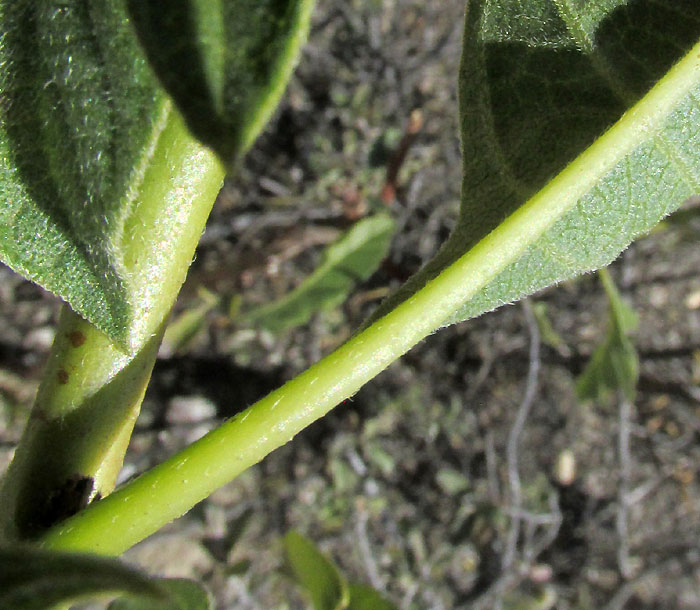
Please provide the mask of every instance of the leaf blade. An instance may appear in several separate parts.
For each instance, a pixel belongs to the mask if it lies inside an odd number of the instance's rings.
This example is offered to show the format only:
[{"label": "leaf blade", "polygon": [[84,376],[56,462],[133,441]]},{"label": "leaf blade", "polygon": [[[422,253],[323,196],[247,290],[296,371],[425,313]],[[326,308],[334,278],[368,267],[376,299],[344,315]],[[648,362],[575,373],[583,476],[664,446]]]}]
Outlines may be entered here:
[{"label": "leaf blade", "polygon": [[280,332],[307,322],[314,312],[329,310],[342,303],[356,282],[365,280],[371,276],[386,256],[395,227],[393,220],[387,215],[380,214],[360,220],[356,223],[324,251],[322,264],[294,290],[279,300],[244,315],[242,320],[260,325],[274,332]]},{"label": "leaf blade", "polygon": [[[480,296],[454,315],[451,322],[469,318],[581,273],[606,266],[635,238],[647,232],[661,219],[700,189],[700,155],[693,145],[700,144],[698,101],[700,97],[700,67],[694,59],[700,50],[699,43],[688,55],[684,64],[678,66],[637,105],[534,197],[510,216],[493,233],[512,222],[523,230],[520,254],[482,289]],[[677,170],[654,145],[660,142],[664,148],[674,139],[688,149]],[[654,132],[651,142],[642,140],[643,133]],[[654,185],[651,179],[658,174],[664,182]],[[673,138],[678,131],[684,134],[682,139]],[[636,176],[649,179],[647,183],[641,182]],[[543,223],[534,216],[544,217]]]},{"label": "leaf blade", "polygon": [[592,400],[604,401],[612,391],[620,390],[629,401],[634,401],[639,373],[639,361],[637,352],[633,343],[629,336],[637,326],[638,320],[636,312],[623,301],[607,270],[601,270],[599,273],[608,299],[609,309],[608,329],[602,342],[598,345],[576,383],[576,394],[581,401]]},{"label": "leaf blade", "polygon": [[0,250],[4,261],[16,270],[68,300],[79,312],[112,335],[128,324],[129,308],[118,264],[110,255],[110,235],[119,220],[121,204],[135,178],[132,168],[139,164],[162,104],[156,85],[129,29],[120,3],[98,2],[86,6],[68,2],[61,9],[21,0],[0,3],[3,34],[0,40],[0,90],[2,94],[0,130],[0,196],[5,202],[0,213]]},{"label": "leaf blade", "polygon": [[313,0],[183,0],[170,4],[166,12],[156,0],[128,0],[129,11],[140,39],[157,75],[185,118],[192,133],[217,153],[226,166],[230,166],[252,143],[275,109],[297,60],[300,48],[307,37]]},{"label": "leaf blade", "polygon": [[159,601],[167,598],[167,594],[157,583],[137,570],[126,566],[115,560],[85,554],[65,553],[18,547],[0,549],[0,607],[18,610],[42,610],[54,604],[82,597],[102,594],[127,593],[146,597],[153,601]]},{"label": "leaf blade", "polygon": [[[488,249],[495,272],[479,278],[480,291],[466,295],[463,307],[445,320],[445,326],[475,316],[585,271],[605,266],[634,239],[700,189],[700,161],[698,157],[698,74],[693,59],[698,47],[688,48],[700,37],[700,21],[689,3],[682,3],[671,22],[655,24],[656,10],[673,8],[672,3],[638,0],[583,4],[545,0],[500,3],[472,0],[467,7],[463,58],[460,73],[460,103],[464,172],[460,217],[456,229],[433,260],[382,305],[372,319],[378,319],[435,278],[462,257],[479,256]],[[527,44],[533,46],[532,81],[548,84],[556,94],[545,88],[522,93],[514,76],[528,51]],[[636,20],[652,32],[655,26],[666,28],[644,47],[632,38],[636,28],[630,26],[619,42],[613,35],[625,19]],[[536,20],[541,32],[548,19],[561,22],[551,37],[537,40],[527,28],[538,7],[553,9]],[[621,53],[620,44],[635,49],[637,62],[619,61],[616,68],[623,76],[604,74],[600,66]],[[681,50],[687,51],[686,57],[661,80],[599,138],[595,138],[653,83],[677,58]],[[573,36],[555,9],[561,6],[579,10],[579,32]],[[669,38],[674,44],[664,46],[658,60],[634,74],[631,65],[642,64],[653,55],[654,40]],[[587,68],[583,85],[568,87],[569,76]],[[643,179],[670,171],[654,191]],[[577,127],[576,120],[582,114],[600,113],[596,120]],[[599,36],[588,55],[581,48],[584,37]],[[503,23],[508,7],[534,12],[523,16],[516,12]],[[628,88],[620,94],[614,86],[616,78],[624,80]],[[537,100],[549,97],[562,98],[558,107]],[[509,106],[509,98],[528,97],[530,102]],[[500,253],[493,250],[495,239],[507,240]],[[505,46],[505,59],[498,56],[498,45]],[[673,38],[674,30],[680,31],[678,41]]]},{"label": "leaf blade", "polygon": [[0,258],[14,269],[66,300],[72,309],[100,329],[125,352],[134,353],[157,330],[183,280],[194,246],[190,234],[198,236],[224,176],[217,159],[190,136],[153,76],[130,25],[123,0],[100,0],[87,4],[73,0],[57,6],[23,0],[1,0],[0,15],[3,31],[0,41],[0,213]]},{"label": "leaf blade", "polygon": [[369,586],[361,584],[350,584],[349,588],[350,596],[350,601],[347,610],[397,610],[395,605],[389,602],[380,595],[376,590]]},{"label": "leaf blade", "polygon": [[184,579],[169,579],[152,577],[113,558],[106,558],[94,555],[51,551],[23,546],[0,548],[0,608],[11,608],[15,610],[43,610],[57,604],[108,595],[119,595],[123,596],[108,605],[110,609],[133,610],[147,609],[180,610],[211,610],[213,603],[206,590],[196,582]]},{"label": "leaf blade", "polygon": [[154,579],[155,583],[167,593],[168,600],[159,602],[155,600],[142,597],[123,597],[114,601],[108,606],[108,610],[213,610],[215,606],[210,596],[203,586],[193,580],[176,578],[170,579]]},{"label": "leaf blade", "polygon": [[309,595],[315,610],[341,610],[347,607],[349,597],[348,585],[333,562],[329,560],[320,552],[312,541],[295,531],[289,531],[283,539],[287,560],[294,576],[297,581],[306,591]]}]

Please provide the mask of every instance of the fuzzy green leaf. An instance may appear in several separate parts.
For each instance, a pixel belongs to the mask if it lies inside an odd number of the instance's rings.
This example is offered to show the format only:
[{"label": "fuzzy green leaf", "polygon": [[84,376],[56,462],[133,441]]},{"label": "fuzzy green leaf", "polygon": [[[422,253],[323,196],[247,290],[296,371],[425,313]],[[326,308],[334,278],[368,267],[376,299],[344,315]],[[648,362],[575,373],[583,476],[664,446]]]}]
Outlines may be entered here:
[{"label": "fuzzy green leaf", "polygon": [[[248,147],[274,109],[292,69],[308,27],[312,2],[171,2],[165,11],[161,3],[132,2],[130,18],[126,0],[85,2],[69,0],[58,5],[21,0],[0,0],[0,258],[15,270],[65,299],[72,308],[129,351],[135,351],[156,331],[181,281],[191,254],[189,235],[201,232],[199,199],[213,201],[209,191],[219,186],[220,168],[186,134],[147,63],[139,38],[144,43],[157,72],[182,108],[190,128],[229,162]],[[202,99],[213,101],[204,113]],[[190,68],[201,59],[201,71]]]},{"label": "fuzzy green leaf", "polygon": [[0,257],[12,268],[67,300],[76,311],[113,336],[129,324],[128,298],[120,277],[120,260],[114,251],[114,236],[120,231],[124,208],[142,174],[142,165],[163,110],[152,75],[126,20],[123,3],[106,0],[92,2],[66,1],[59,5],[28,0],[3,0],[0,4],[0,154]]},{"label": "fuzzy green leaf", "polygon": [[[22,547],[0,549],[0,608],[16,610],[44,610],[58,603],[101,595],[128,594],[148,599],[150,607],[160,607],[178,610],[194,610],[197,606],[176,605],[177,598],[171,596],[158,579],[152,579],[146,575],[113,559],[84,554],[63,553]],[[168,605],[158,606],[161,602]]]},{"label": "fuzzy green leaf", "polygon": [[208,211],[221,184],[222,170],[214,156],[194,141],[160,89],[130,25],[123,0],[67,1],[57,5],[26,0],[0,0],[0,214],[0,258],[15,270],[66,300],[72,308],[130,353],[140,348],[157,330],[177,294]]},{"label": "fuzzy green leaf", "polygon": [[370,277],[386,256],[395,227],[394,223],[388,215],[380,214],[359,221],[324,251],[322,264],[303,282],[293,291],[278,301],[250,312],[242,319],[278,332],[306,323],[314,312],[331,309],[343,302],[353,285]]},{"label": "fuzzy green leaf", "polygon": [[311,599],[314,610],[342,610],[347,608],[349,599],[348,585],[334,564],[324,557],[313,542],[295,531],[289,531],[284,539],[284,544],[287,561],[296,580],[306,591]]},{"label": "fuzzy green leaf", "polygon": [[623,301],[609,274],[601,269],[600,276],[609,301],[609,317],[607,333],[603,341],[596,349],[577,382],[576,389],[579,400],[605,400],[612,391],[621,390],[627,399],[632,401],[635,395],[639,372],[638,355],[629,335],[637,326],[637,313]]},{"label": "fuzzy green leaf", "polygon": [[[460,73],[460,110],[464,168],[460,219],[453,234],[438,255],[377,313],[377,317],[409,296],[466,253],[474,260],[490,251],[490,270],[474,281],[480,290],[464,297],[464,306],[445,320],[447,324],[470,318],[580,273],[607,265],[636,237],[644,233],[700,189],[700,47],[692,48],[700,37],[700,17],[695,0],[611,0],[585,3],[578,0],[469,0],[467,7],[462,63]],[[685,54],[686,60],[645,94]]]},{"label": "fuzzy green leaf", "polygon": [[252,142],[274,109],[296,62],[301,45],[306,38],[313,0],[175,0],[167,3],[167,9],[159,0],[128,0],[129,10],[141,41],[158,76],[184,116],[190,129],[196,137],[215,150],[225,164],[230,165]]}]

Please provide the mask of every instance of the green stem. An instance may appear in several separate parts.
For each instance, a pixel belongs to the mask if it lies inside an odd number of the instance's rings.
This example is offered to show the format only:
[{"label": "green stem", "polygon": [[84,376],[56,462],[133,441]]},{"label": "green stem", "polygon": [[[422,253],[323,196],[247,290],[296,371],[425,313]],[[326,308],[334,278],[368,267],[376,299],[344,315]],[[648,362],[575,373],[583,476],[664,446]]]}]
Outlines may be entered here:
[{"label": "green stem", "polygon": [[143,177],[136,186],[135,203],[125,216],[117,250],[122,253],[122,277],[132,297],[132,309],[139,313],[130,328],[127,351],[66,308],[62,313],[47,367],[28,423],[0,489],[0,539],[28,538],[85,506],[86,502],[98,495],[105,496],[113,489],[153,366],[167,316],[183,282],[204,225],[223,179],[223,169],[213,155],[193,140],[169,102],[164,102],[159,122],[154,127],[153,144],[144,160]]},{"label": "green stem", "polygon": [[42,537],[41,542],[48,548],[118,554],[153,533],[274,450],[357,390],[422,339],[445,324],[455,312],[487,285],[506,267],[521,256],[557,220],[637,145],[648,125],[658,124],[697,81],[700,70],[699,43],[660,83],[612,128],[543,189],[473,248],[407,300],[331,354],[299,376],[162,464],[154,468],[108,497],[55,527]]},{"label": "green stem", "polygon": [[[183,282],[199,238],[224,177],[224,169],[212,153],[194,140],[177,112],[165,101],[140,167],[135,168],[135,183],[127,196],[135,202],[122,219],[121,229],[111,246],[121,257],[118,270],[134,313],[123,345],[117,346],[69,312],[63,316],[46,373],[28,425],[0,490],[0,541],[38,536],[46,527],[83,508],[86,501],[111,493],[151,371],[167,317]],[[313,0],[298,0],[293,23],[270,74],[268,86],[262,89],[250,115],[241,119],[244,126],[238,150],[233,151],[236,159],[246,152],[277,105],[308,33]]]},{"label": "green stem", "polygon": [[439,328],[458,306],[488,280],[492,273],[489,262],[492,256],[467,255],[406,302],[299,376],[162,464],[157,466],[113,494],[48,532],[41,540],[49,548],[89,551],[110,555],[120,553],[180,515],[275,449],[289,441],[293,436],[357,390],[428,334]]}]

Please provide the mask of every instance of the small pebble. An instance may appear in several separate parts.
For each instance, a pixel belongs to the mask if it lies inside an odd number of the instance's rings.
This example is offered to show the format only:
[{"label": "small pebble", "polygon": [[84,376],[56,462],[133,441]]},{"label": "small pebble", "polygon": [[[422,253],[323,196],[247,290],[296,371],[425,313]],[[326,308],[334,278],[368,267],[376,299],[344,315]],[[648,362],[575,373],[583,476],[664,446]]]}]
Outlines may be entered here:
[{"label": "small pebble", "polygon": [[200,422],[215,417],[217,410],[213,402],[202,396],[176,396],[170,400],[166,417],[166,421],[170,424],[182,424]]}]

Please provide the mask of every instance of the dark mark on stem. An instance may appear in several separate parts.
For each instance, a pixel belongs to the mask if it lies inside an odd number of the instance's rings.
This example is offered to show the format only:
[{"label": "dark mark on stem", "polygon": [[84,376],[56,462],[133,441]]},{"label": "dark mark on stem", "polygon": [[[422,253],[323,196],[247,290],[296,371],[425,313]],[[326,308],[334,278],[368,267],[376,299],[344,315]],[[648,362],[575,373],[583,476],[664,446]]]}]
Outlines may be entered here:
[{"label": "dark mark on stem", "polygon": [[73,348],[77,348],[83,345],[86,340],[85,336],[82,332],[75,330],[67,334],[69,340]]}]

